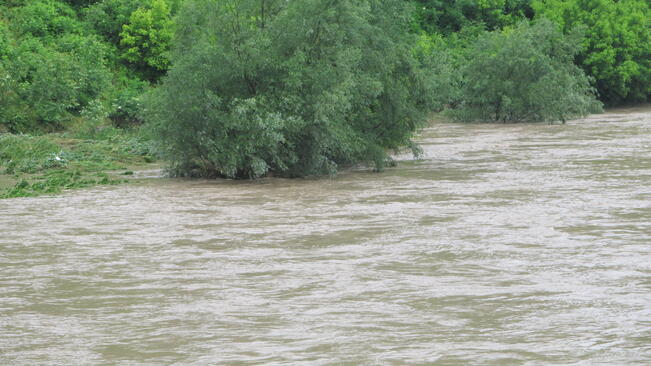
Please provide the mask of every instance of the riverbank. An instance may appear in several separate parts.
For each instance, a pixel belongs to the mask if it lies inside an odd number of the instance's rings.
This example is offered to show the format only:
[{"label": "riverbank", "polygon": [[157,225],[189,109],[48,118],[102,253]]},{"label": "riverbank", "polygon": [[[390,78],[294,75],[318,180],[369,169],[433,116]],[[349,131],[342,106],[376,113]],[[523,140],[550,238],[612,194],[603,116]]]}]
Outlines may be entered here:
[{"label": "riverbank", "polygon": [[106,128],[91,135],[85,136],[69,132],[48,134],[39,136],[5,134],[0,136],[0,198],[26,197],[60,193],[68,189],[84,188],[99,185],[113,185],[129,182],[135,170],[146,170],[158,167],[149,139],[137,130],[124,130],[112,128]]},{"label": "riverbank", "polygon": [[[115,185],[129,182],[137,179],[133,172],[160,170],[163,164],[155,157],[150,139],[142,132],[136,129],[126,130],[108,127],[90,135],[80,135],[73,132],[53,133],[39,136],[0,134],[0,198],[29,197],[59,193],[65,190],[91,187],[99,185]],[[616,118],[621,115],[625,118],[645,118],[651,107],[651,103],[608,109],[604,113],[589,116],[573,121],[594,123],[606,118]],[[430,127],[447,123],[446,117],[441,114],[431,115]],[[501,123],[494,128],[502,128]],[[479,127],[487,124],[475,124]]]}]

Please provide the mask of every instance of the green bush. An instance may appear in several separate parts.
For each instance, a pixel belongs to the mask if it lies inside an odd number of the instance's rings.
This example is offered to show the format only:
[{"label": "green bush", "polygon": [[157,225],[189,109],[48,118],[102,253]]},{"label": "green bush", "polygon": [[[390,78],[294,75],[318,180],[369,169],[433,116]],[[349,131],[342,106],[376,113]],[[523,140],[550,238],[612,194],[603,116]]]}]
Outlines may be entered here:
[{"label": "green bush", "polygon": [[434,111],[439,112],[446,108],[455,108],[461,99],[461,86],[463,82],[463,75],[459,71],[468,61],[468,50],[485,31],[479,26],[466,26],[462,31],[448,36],[443,36],[437,33],[429,34],[423,32],[419,33],[419,39],[414,48],[414,54],[430,75],[430,90],[431,96],[435,102]]},{"label": "green bush", "polygon": [[119,88],[115,89],[111,97],[111,103],[109,117],[115,126],[120,127],[126,127],[142,123],[142,96],[148,88],[148,83],[135,79],[124,77],[121,80]]},{"label": "green bush", "polygon": [[36,130],[48,130],[61,129],[70,118],[72,113],[78,113],[91,101],[99,97],[109,84],[109,72],[104,63],[104,48],[102,44],[91,37],[83,37],[72,34],[58,38],[49,46],[36,38],[24,37],[0,69],[4,77],[0,83],[0,104],[8,110],[0,112],[3,116],[2,122],[13,132],[24,132]]},{"label": "green bush", "polygon": [[409,33],[410,9],[404,0],[280,1],[243,0],[238,2],[190,1],[186,2],[178,18],[179,33],[173,59],[173,66],[161,86],[147,99],[146,114],[155,131],[161,150],[182,175],[220,176],[240,178],[255,178],[269,173],[293,176],[333,173],[338,166],[363,162],[372,163],[380,170],[388,159],[387,150],[413,146],[409,140],[417,127],[422,125],[431,105],[428,87],[411,50],[415,40]]},{"label": "green bush", "polygon": [[81,109],[90,102],[99,98],[102,94],[110,85],[110,70],[106,67],[109,49],[106,44],[97,39],[95,36],[81,36],[72,34],[60,37],[56,43],[56,51],[64,54],[71,60],[69,61],[76,72],[78,89],[76,98]]},{"label": "green bush", "polygon": [[49,129],[60,127],[68,115],[68,111],[78,107],[79,103],[76,97],[79,89],[77,70],[67,55],[57,52],[45,46],[36,39],[26,39],[16,50],[12,71],[14,76],[20,83],[19,93],[24,103],[28,104],[33,110],[38,123]]},{"label": "green bush", "polygon": [[80,112],[80,117],[76,120],[77,122],[68,127],[67,131],[72,134],[75,138],[86,139],[96,139],[102,132],[102,131],[108,127],[107,122],[108,112],[102,103],[98,100],[94,100],[87,104]]},{"label": "green bush", "polygon": [[82,23],[78,20],[75,10],[63,2],[55,0],[34,0],[26,2],[23,6],[13,8],[10,14],[11,24],[15,32],[20,36],[29,35],[35,37],[53,37],[67,33],[82,33],[83,29]]},{"label": "green bush", "polygon": [[16,133],[55,130],[63,128],[74,115],[78,115],[90,102],[99,99],[110,84],[110,72],[106,66],[108,49],[96,36],[86,34],[82,24],[77,18],[76,11],[63,1],[49,0],[20,1],[9,8],[1,8],[9,26],[0,17],[0,124],[2,130]]},{"label": "green bush", "polygon": [[586,27],[585,49],[578,55],[577,60],[587,74],[593,77],[601,100],[608,104],[618,104],[624,102],[638,102],[647,100],[651,94],[651,7],[648,0],[539,0],[534,2],[537,13],[554,21],[566,32],[580,25]]},{"label": "green bush", "polygon": [[30,107],[24,102],[20,92],[22,88],[15,76],[12,69],[8,64],[14,51],[12,46],[13,40],[9,31],[0,18],[0,133],[7,132],[14,132],[31,129],[30,123],[35,119],[30,116]]},{"label": "green bush", "polygon": [[461,71],[463,79],[457,106],[450,114],[457,119],[471,121],[489,121],[512,122],[537,121],[564,121],[569,117],[583,115],[600,109],[600,104],[594,99],[594,92],[588,79],[579,67],[573,65],[573,58],[580,49],[582,38],[577,32],[567,36],[563,35],[552,22],[543,19],[533,24],[522,23],[516,27],[499,32],[490,32],[479,38],[469,50],[468,59]]}]

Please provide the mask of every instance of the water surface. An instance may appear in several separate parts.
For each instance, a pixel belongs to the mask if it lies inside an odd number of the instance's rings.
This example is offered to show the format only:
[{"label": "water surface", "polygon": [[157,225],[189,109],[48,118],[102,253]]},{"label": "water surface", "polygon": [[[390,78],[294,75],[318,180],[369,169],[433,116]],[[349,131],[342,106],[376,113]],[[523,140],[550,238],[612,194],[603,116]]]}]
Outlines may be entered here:
[{"label": "water surface", "polygon": [[264,179],[255,182],[155,180],[142,184],[70,192],[59,196],[0,200],[0,365],[405,365],[651,365],[651,107],[615,111],[562,125],[491,125],[437,124],[425,130],[420,139],[427,156],[420,161],[406,161],[380,175],[361,170],[345,172],[332,179],[306,180]]}]

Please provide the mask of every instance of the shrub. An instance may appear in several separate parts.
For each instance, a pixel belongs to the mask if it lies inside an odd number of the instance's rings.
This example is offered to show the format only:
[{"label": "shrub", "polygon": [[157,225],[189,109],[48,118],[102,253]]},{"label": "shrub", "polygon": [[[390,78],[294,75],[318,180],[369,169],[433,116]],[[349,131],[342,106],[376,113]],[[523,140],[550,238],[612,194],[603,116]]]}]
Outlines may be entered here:
[{"label": "shrub", "polygon": [[109,114],[103,104],[98,100],[93,100],[80,111],[80,117],[76,119],[76,122],[69,126],[67,130],[73,137],[83,139],[96,139],[104,129],[110,127],[106,125],[106,120]]},{"label": "shrub", "polygon": [[431,103],[425,80],[410,50],[415,40],[409,33],[410,9],[404,0],[278,1],[243,0],[236,2],[192,0],[186,2],[178,18],[179,31],[171,69],[160,87],[147,99],[146,114],[154,129],[162,152],[176,167],[178,174],[243,178],[261,177],[269,172],[290,176],[333,173],[340,165],[368,162],[381,170],[387,159],[387,150],[411,146],[410,137],[423,122]]},{"label": "shrub", "polygon": [[126,127],[142,123],[142,96],[148,88],[148,83],[135,79],[122,77],[119,84],[118,88],[114,90],[111,96],[111,102],[110,111],[108,116],[116,127]]},{"label": "shrub", "polygon": [[599,109],[600,105],[594,98],[594,91],[582,70],[573,64],[573,58],[580,49],[581,37],[579,33],[564,36],[552,22],[543,19],[533,24],[523,23],[514,28],[498,32],[490,32],[479,38],[469,50],[468,61],[461,70],[463,79],[458,107],[451,112],[452,117],[462,120],[493,121],[508,122],[565,120],[569,117],[583,115]]},{"label": "shrub", "polygon": [[430,75],[431,95],[435,103],[433,111],[439,112],[444,109],[456,107],[460,100],[462,80],[462,75],[459,71],[468,60],[467,56],[469,45],[475,42],[484,31],[481,27],[474,27],[468,26],[458,33],[445,37],[439,34],[431,34],[421,33],[414,49],[414,54]]},{"label": "shrub", "polygon": [[81,33],[83,29],[81,22],[78,21],[75,11],[69,6],[61,1],[51,0],[35,0],[26,2],[23,6],[13,8],[10,14],[12,22],[12,26],[18,35],[24,36],[27,35],[35,37],[52,37],[66,33]]},{"label": "shrub", "polygon": [[85,7],[91,5],[100,1],[101,0],[65,0],[63,1],[74,7],[78,8]]},{"label": "shrub", "polygon": [[81,37],[77,35],[64,35],[48,47],[36,38],[25,37],[12,52],[4,67],[0,67],[3,77],[0,83],[0,102],[7,110],[0,113],[3,117],[3,123],[13,132],[26,132],[36,130],[52,130],[61,128],[70,118],[71,114],[81,111],[90,101],[97,99],[109,84],[109,73],[104,63],[104,50],[103,45],[90,37]]},{"label": "shrub", "polygon": [[79,89],[77,70],[71,62],[70,58],[47,47],[36,39],[25,39],[18,47],[10,70],[15,78],[20,84],[18,92],[24,103],[28,104],[33,110],[38,122],[47,128],[57,128],[65,121],[69,111],[80,105],[76,97]]},{"label": "shrub", "polygon": [[110,73],[106,65],[107,61],[108,48],[106,44],[98,40],[96,36],[88,35],[86,36],[72,35],[65,35],[58,39],[56,43],[56,50],[64,54],[68,57],[77,77],[78,91],[76,98],[80,107],[82,108],[99,97],[110,84]]},{"label": "shrub", "polygon": [[60,129],[70,120],[72,115],[79,113],[90,102],[99,98],[110,83],[110,73],[106,66],[107,48],[96,36],[84,34],[83,24],[77,18],[76,11],[64,1],[50,0],[39,0],[29,1],[21,0],[1,8],[4,17],[0,20],[0,126],[11,132],[34,132]]}]

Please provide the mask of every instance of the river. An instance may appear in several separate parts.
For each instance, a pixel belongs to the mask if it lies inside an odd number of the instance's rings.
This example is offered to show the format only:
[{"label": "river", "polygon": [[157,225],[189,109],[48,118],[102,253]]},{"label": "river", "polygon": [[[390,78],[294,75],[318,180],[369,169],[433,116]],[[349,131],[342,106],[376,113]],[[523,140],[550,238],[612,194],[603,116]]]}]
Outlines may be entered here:
[{"label": "river", "polygon": [[651,365],[651,106],[615,110],[562,124],[481,125],[437,123],[419,135],[426,157],[417,161],[406,160],[380,174],[359,170],[341,172],[336,178],[291,180],[271,178],[254,181],[152,179],[142,183],[69,192],[57,196],[0,200],[0,365],[616,365]]}]

